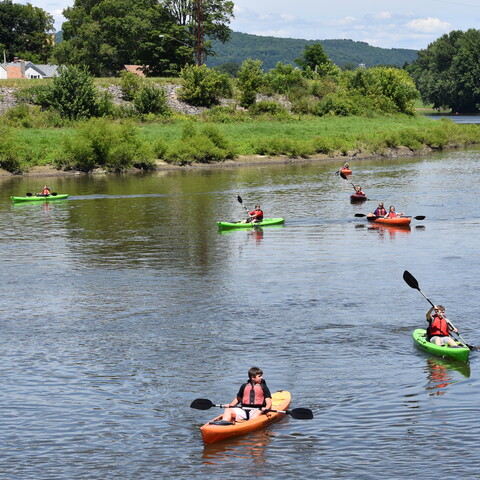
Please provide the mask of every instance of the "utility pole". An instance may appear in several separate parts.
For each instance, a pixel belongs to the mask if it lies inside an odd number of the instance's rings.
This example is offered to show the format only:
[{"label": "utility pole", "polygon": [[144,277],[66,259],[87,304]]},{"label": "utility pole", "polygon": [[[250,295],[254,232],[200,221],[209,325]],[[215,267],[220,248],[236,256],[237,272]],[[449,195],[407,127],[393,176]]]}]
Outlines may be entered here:
[{"label": "utility pole", "polygon": [[196,0],[196,10],[195,14],[196,26],[196,47],[197,65],[200,66],[203,64],[204,52],[204,37],[203,14],[203,9],[202,0]]}]

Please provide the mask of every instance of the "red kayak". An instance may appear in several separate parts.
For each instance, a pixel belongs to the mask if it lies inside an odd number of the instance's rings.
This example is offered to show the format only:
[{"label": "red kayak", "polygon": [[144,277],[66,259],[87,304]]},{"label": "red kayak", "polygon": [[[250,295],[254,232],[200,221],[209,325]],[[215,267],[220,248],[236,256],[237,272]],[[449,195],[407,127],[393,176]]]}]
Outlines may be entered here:
[{"label": "red kayak", "polygon": [[397,226],[409,226],[411,222],[411,217],[401,217],[389,218],[377,217],[373,215],[367,215],[367,220],[373,223],[377,224]]},{"label": "red kayak", "polygon": [[367,198],[365,194],[355,194],[357,193],[353,194],[350,197],[351,202],[362,202],[367,200]]}]

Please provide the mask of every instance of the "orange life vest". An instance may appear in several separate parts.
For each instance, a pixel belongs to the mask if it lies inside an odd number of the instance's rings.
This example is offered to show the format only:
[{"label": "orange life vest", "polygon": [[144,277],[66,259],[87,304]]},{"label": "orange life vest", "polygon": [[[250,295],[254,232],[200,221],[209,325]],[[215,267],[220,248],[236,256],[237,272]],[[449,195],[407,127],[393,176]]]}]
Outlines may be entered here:
[{"label": "orange life vest", "polygon": [[437,315],[433,315],[428,328],[427,333],[430,338],[434,336],[449,336],[449,327],[446,319]]},{"label": "orange life vest", "polygon": [[259,408],[265,405],[265,397],[263,389],[261,384],[253,384],[248,382],[245,387],[243,392],[242,401],[241,399],[242,406],[247,407],[255,407]]}]

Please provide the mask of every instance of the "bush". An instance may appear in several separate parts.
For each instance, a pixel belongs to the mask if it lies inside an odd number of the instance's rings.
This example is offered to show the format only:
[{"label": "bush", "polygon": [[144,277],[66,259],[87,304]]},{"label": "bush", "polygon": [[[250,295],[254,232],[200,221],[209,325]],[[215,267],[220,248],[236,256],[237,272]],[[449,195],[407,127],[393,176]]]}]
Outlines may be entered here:
[{"label": "bush", "polygon": [[160,88],[153,84],[149,83],[140,88],[140,89],[136,94],[133,101],[135,107],[140,114],[147,114],[151,113],[157,115],[167,115],[170,111],[167,102],[167,96],[163,88]]},{"label": "bush", "polygon": [[91,119],[80,127],[75,135],[65,140],[63,156],[57,162],[58,166],[65,169],[74,169],[88,172],[97,167],[102,167],[110,171],[121,172],[136,165],[142,168],[152,168],[153,162],[149,160],[151,153],[146,144],[140,139],[138,129],[128,122],[121,124],[116,124],[104,119]]},{"label": "bush", "polygon": [[180,75],[184,83],[178,92],[180,99],[194,106],[200,106],[209,107],[219,103],[219,99],[222,97],[230,98],[232,95],[232,87],[230,79],[227,74],[222,74],[203,65],[201,66],[187,66],[183,68]]},{"label": "bush", "polygon": [[288,117],[289,115],[287,109],[276,102],[264,100],[262,100],[250,106],[248,110],[251,116],[256,116],[265,115],[275,117]]},{"label": "bush", "polygon": [[234,157],[236,153],[233,146],[220,131],[217,127],[209,125],[206,126],[199,132],[193,122],[189,122],[183,129],[182,136],[180,140],[169,145],[169,149],[164,153],[162,158],[168,162],[183,165],[189,164],[194,162],[201,163],[219,162]]},{"label": "bush", "polygon": [[273,93],[286,94],[294,88],[302,87],[303,88],[307,86],[307,81],[304,77],[301,70],[290,64],[284,65],[280,62],[278,62],[275,68],[270,71],[266,76],[266,83]]},{"label": "bush", "polygon": [[21,150],[18,145],[11,130],[5,127],[0,127],[0,168],[1,168],[15,174],[23,173],[24,167],[24,156],[21,152]]},{"label": "bush", "polygon": [[122,93],[122,98],[127,101],[133,101],[137,92],[139,91],[141,87],[143,82],[141,78],[133,73],[124,70],[120,74],[120,86]]},{"label": "bush", "polygon": [[243,62],[238,73],[238,80],[237,85],[240,91],[240,106],[247,108],[255,103],[256,99],[256,95],[265,81],[265,75],[262,69],[262,62],[259,60],[253,60],[249,58]]},{"label": "bush", "polygon": [[62,69],[60,75],[54,78],[51,93],[51,104],[63,117],[76,120],[84,118],[88,118],[98,115],[97,92],[93,79],[85,68],[72,66],[67,68]]}]

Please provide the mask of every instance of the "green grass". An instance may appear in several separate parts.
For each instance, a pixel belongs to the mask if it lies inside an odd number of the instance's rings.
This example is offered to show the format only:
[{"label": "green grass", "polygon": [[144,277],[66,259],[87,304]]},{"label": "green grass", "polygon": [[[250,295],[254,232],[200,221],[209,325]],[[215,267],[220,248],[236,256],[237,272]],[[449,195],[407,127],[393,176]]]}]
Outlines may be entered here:
[{"label": "green grass", "polygon": [[[237,123],[216,123],[215,126],[233,146],[237,155],[251,155],[258,154],[300,156],[305,157],[321,153],[338,156],[357,152],[371,154],[385,154],[388,148],[404,146],[417,150],[428,146],[435,148],[461,147],[472,144],[480,144],[480,126],[456,124],[449,120],[433,120],[422,116],[414,117],[399,115],[395,116],[372,118],[348,117],[330,117],[326,118],[310,117],[288,121],[260,120],[244,121]],[[75,132],[74,128],[41,129],[23,128],[13,128],[9,131],[14,135],[15,144],[22,146],[22,150],[28,152],[27,161],[28,166],[52,164],[64,150],[64,140]],[[174,120],[166,123],[144,124],[139,127],[141,137],[150,145],[162,140],[167,146],[180,139],[188,120]]]}]

